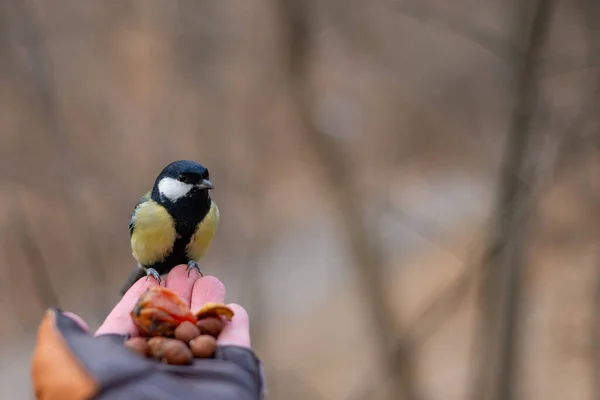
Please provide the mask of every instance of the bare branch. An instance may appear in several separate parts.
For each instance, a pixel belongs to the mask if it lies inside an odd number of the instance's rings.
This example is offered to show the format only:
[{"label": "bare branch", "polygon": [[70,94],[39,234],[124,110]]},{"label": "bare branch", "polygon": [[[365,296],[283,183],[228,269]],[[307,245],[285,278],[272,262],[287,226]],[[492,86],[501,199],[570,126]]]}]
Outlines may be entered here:
[{"label": "bare branch", "polygon": [[[425,4],[421,1],[393,0],[394,8],[404,16],[425,25],[448,32],[462,39],[466,42],[478,47],[510,66],[516,66],[515,61],[520,61],[524,56],[522,50],[508,39],[492,33],[472,22],[441,13],[436,7]],[[562,74],[576,72],[584,69],[597,67],[600,63],[600,49],[596,46],[587,58],[580,54],[561,54],[544,57],[540,57],[537,61],[539,70],[538,77],[547,78]]]},{"label": "bare branch", "polygon": [[[527,220],[518,216],[531,214],[533,205],[530,193],[535,184],[537,168],[531,159],[532,123],[538,96],[538,71],[536,61],[546,42],[554,3],[550,0],[539,0],[535,13],[526,49],[524,61],[519,68],[517,76],[516,102],[506,143],[505,155],[499,180],[498,200],[495,213],[496,219],[486,257],[481,291],[483,302],[479,332],[478,362],[475,367],[476,376],[472,396],[476,400],[490,399],[507,400],[515,398],[515,389],[518,351],[519,311],[522,294],[521,284],[525,266],[523,251],[527,236]],[[515,173],[522,178],[516,178]]]},{"label": "bare branch", "polygon": [[433,7],[426,5],[421,2],[395,0],[393,3],[397,11],[406,17],[410,18],[426,25],[452,33],[481,48],[499,59],[508,65],[512,65],[516,59],[521,58],[521,53],[520,49],[505,38],[499,37],[480,27],[472,23],[454,18],[447,15],[442,15]]},{"label": "bare branch", "polygon": [[[596,272],[596,279],[591,307],[593,311],[592,325],[590,330],[592,381],[592,395],[594,399],[600,399],[600,252],[595,254]],[[589,159],[591,159],[591,166],[587,184],[588,201],[591,206],[597,226],[600,219],[600,195],[598,183],[600,178],[600,134],[597,123],[593,131],[586,138],[584,146]],[[581,0],[581,16],[585,23],[587,33],[586,37],[588,50],[590,54],[589,58],[593,63],[596,53],[595,49],[600,45],[600,29],[597,23],[597,19],[600,15],[600,4],[593,0]],[[576,119],[578,131],[573,132],[581,137],[590,121],[598,121],[597,112],[600,101],[600,74],[596,74],[596,85],[589,101],[585,103]],[[600,237],[600,230],[596,230],[596,241]]]},{"label": "bare branch", "polygon": [[50,307],[60,307],[59,297],[53,287],[51,281],[47,265],[37,240],[33,234],[29,223],[21,206],[15,206],[12,214],[13,220],[13,231],[18,244],[27,260],[27,265],[31,270],[31,274],[33,281],[35,294],[43,309]]}]

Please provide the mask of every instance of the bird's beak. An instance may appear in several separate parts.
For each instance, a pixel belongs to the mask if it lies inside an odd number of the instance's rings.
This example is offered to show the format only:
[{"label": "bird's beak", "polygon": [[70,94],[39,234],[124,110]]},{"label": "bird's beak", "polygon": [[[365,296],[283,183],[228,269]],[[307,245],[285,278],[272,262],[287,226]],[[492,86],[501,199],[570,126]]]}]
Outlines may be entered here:
[{"label": "bird's beak", "polygon": [[214,189],[214,186],[211,181],[207,179],[203,179],[197,186],[198,188],[203,189]]}]

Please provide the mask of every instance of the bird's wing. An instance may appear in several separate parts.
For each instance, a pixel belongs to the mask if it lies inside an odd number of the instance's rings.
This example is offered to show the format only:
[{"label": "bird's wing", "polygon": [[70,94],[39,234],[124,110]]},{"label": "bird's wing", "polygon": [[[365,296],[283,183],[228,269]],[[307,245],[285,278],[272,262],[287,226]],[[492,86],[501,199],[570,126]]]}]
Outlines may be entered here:
[{"label": "bird's wing", "polygon": [[135,215],[137,210],[140,205],[146,202],[150,199],[151,191],[148,191],[138,202],[135,206],[130,217],[129,224],[129,231],[130,237],[131,237],[134,231],[134,225]]},{"label": "bird's wing", "polygon": [[198,261],[203,258],[213,239],[217,230],[219,222],[219,211],[216,202],[212,201],[211,206],[208,213],[198,225],[194,234],[186,247],[186,252],[190,260]]}]

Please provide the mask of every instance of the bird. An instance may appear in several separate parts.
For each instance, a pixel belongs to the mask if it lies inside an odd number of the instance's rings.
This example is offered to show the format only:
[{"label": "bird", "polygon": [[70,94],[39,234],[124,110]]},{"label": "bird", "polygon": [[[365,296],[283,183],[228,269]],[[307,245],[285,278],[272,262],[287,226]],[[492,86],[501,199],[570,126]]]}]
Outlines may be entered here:
[{"label": "bird", "polygon": [[176,265],[187,264],[188,275],[193,268],[203,275],[198,263],[206,253],[217,230],[220,216],[218,206],[209,193],[214,187],[207,168],[198,162],[189,160],[177,160],[165,166],[155,180],[151,190],[144,194],[134,207],[129,223],[130,246],[137,265],[127,279],[121,290],[123,296],[135,282],[144,276],[148,277],[152,276],[161,282],[160,275],[166,274]]}]

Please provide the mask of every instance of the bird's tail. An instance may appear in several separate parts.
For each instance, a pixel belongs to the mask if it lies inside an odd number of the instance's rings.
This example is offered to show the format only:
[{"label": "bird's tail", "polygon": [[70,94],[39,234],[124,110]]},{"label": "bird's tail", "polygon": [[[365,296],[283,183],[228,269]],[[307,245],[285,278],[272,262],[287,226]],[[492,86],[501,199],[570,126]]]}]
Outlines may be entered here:
[{"label": "bird's tail", "polygon": [[131,286],[141,278],[147,275],[145,271],[142,267],[138,265],[131,273],[127,279],[122,287],[120,292],[122,296],[131,288]]}]

